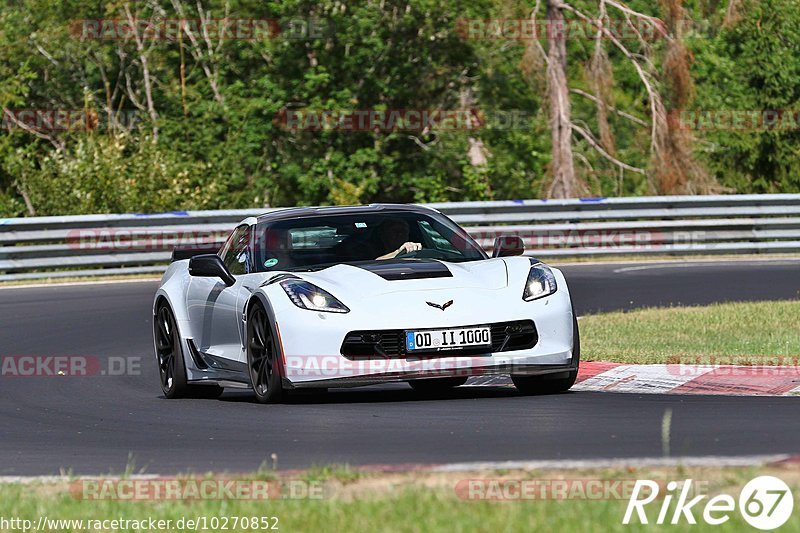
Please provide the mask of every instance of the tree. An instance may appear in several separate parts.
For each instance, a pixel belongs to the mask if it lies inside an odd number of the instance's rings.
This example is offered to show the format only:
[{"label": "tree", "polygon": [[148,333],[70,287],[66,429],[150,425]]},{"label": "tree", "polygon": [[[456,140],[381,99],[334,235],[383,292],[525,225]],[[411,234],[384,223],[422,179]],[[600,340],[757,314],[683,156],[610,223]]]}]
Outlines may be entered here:
[{"label": "tree", "polygon": [[[549,195],[558,198],[568,198],[577,196],[580,188],[574,172],[572,145],[572,123],[567,76],[567,64],[566,31],[560,31],[565,25],[563,10],[565,6],[558,0],[547,0],[546,14],[552,30],[548,32],[547,88],[550,108],[550,122],[552,145],[552,165],[551,169],[553,177]],[[535,20],[536,10],[532,16]]]},{"label": "tree", "polygon": [[[651,190],[660,193],[678,193],[697,192],[710,186],[705,175],[694,162],[681,131],[672,129],[664,102],[663,87],[656,65],[660,55],[666,55],[667,85],[674,90],[677,110],[684,106],[688,97],[687,57],[680,33],[683,11],[679,0],[664,0],[669,24],[614,0],[600,0],[579,6],[560,0],[545,0],[547,53],[537,40],[531,49],[547,62],[546,74],[552,142],[551,183],[548,195],[558,198],[574,197],[589,190],[588,184],[577,176],[574,164],[573,141],[585,143],[593,152],[617,168],[621,176],[627,171],[646,176]],[[608,118],[609,110],[640,126],[645,124],[643,120],[616,108],[612,99],[613,72],[607,47],[621,58],[619,68],[632,68],[646,97],[649,117],[649,150],[655,173],[628,163],[615,156],[615,144]],[[588,88],[570,87],[569,79],[567,35],[576,35],[574,28],[592,28],[594,49],[590,56],[580,58],[589,81]],[[600,134],[593,133],[584,121],[573,116],[569,98],[570,93],[589,99],[595,104],[594,119]],[[624,43],[612,14],[624,21],[623,27],[632,38]],[[665,39],[667,52],[663,54],[651,43],[653,39]],[[541,5],[538,1],[531,14],[534,27],[538,27],[538,18]],[[579,158],[593,174],[594,168],[582,153]],[[576,49],[574,54],[579,58],[582,50]]]},{"label": "tree", "polygon": [[747,193],[800,192],[800,113],[800,11],[795,0],[732,1],[731,7],[708,15],[710,30],[704,37],[693,42],[691,48],[696,57],[692,69],[697,95],[693,106],[689,107],[682,122],[685,128],[702,137],[704,142],[702,154],[712,173],[726,189]]}]

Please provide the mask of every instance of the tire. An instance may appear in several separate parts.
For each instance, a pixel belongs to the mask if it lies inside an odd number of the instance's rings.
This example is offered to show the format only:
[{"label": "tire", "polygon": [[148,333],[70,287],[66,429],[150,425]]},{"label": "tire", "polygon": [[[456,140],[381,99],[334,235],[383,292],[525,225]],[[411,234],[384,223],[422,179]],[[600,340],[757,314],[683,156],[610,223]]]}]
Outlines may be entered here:
[{"label": "tire", "polygon": [[542,376],[519,376],[511,375],[512,382],[520,393],[527,395],[537,395],[562,393],[568,391],[574,384],[577,378],[580,359],[580,337],[577,320],[573,309],[573,350],[572,363],[575,367],[575,370],[550,376],[546,375]]},{"label": "tire", "polygon": [[428,393],[439,392],[460,386],[465,384],[468,378],[466,376],[462,377],[430,378],[412,380],[407,383],[417,392]]},{"label": "tire", "polygon": [[188,385],[181,340],[173,313],[167,304],[162,303],[158,308],[154,322],[154,334],[156,346],[156,355],[162,392],[167,399],[186,398],[198,398],[211,399],[218,398],[222,393],[224,389],[216,385]]},{"label": "tire", "polygon": [[281,377],[282,373],[278,355],[278,349],[269,318],[264,308],[260,303],[255,303],[248,313],[246,342],[248,375],[257,401],[261,403],[277,403],[284,399],[284,393]]}]

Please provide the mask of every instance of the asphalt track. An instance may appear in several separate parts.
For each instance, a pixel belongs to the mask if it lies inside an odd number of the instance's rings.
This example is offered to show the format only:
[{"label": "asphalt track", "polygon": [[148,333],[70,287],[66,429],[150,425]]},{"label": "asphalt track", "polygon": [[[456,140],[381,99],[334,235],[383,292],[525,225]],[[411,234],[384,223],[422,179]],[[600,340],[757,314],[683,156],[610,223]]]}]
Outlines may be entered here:
[{"label": "asphalt track", "polygon": [[[0,356],[72,356],[141,358],[141,370],[117,376],[69,377],[0,377],[0,475],[75,474],[122,473],[131,463],[137,472],[162,473],[215,470],[246,471],[277,461],[278,469],[299,468],[328,463],[397,464],[549,459],[627,458],[661,456],[662,448],[661,420],[666,409],[672,409],[671,454],[689,456],[800,453],[800,398],[647,395],[574,392],[556,396],[524,397],[507,388],[462,388],[433,399],[420,397],[403,384],[298,396],[285,405],[256,405],[247,392],[228,392],[219,400],[166,400],[161,396],[152,353],[150,308],[155,282],[131,283],[0,290]],[[797,299],[800,295],[800,261],[786,260],[619,265],[576,265],[564,267],[578,314],[635,307],[709,303],[719,301]]]}]

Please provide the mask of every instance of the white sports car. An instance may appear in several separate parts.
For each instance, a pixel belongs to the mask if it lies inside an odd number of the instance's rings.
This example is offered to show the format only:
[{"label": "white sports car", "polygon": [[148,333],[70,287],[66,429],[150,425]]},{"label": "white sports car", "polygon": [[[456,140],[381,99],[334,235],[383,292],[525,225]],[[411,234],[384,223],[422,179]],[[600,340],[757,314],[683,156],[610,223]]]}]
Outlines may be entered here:
[{"label": "white sports car", "polygon": [[177,249],[156,293],[154,304],[154,340],[163,393],[168,398],[191,396],[216,397],[226,388],[252,388],[259,402],[278,402],[288,389],[342,387],[405,381],[417,390],[430,391],[463,385],[469,376],[508,374],[522,393],[550,393],[568,390],[577,379],[580,347],[577,325],[563,273],[523,254],[522,240],[515,236],[497,237],[491,259],[464,230],[437,210],[421,206],[381,204],[353,207],[288,208],[241,221],[216,255]]}]

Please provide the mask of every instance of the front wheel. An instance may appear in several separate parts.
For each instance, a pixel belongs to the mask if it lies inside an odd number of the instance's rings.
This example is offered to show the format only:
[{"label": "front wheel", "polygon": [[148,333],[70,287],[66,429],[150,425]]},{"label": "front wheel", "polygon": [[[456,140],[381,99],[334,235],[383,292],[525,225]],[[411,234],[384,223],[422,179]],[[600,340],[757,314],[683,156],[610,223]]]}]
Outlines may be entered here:
[{"label": "front wheel", "polygon": [[533,376],[511,375],[512,381],[518,391],[526,395],[547,394],[554,394],[568,391],[574,384],[577,378],[580,359],[580,337],[577,320],[573,310],[573,353],[571,362],[575,370],[553,375]]},{"label": "front wheel", "polygon": [[511,376],[512,381],[518,391],[526,395],[555,394],[568,391],[575,383],[577,376],[577,371],[569,373],[566,377],[552,378],[545,376]]},{"label": "front wheel", "polygon": [[258,403],[275,403],[282,400],[284,391],[282,387],[278,350],[267,313],[260,304],[254,304],[248,315],[247,326],[247,358],[249,377]]}]

